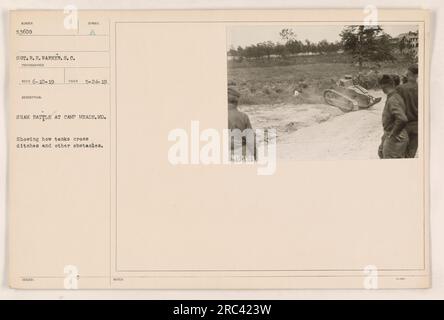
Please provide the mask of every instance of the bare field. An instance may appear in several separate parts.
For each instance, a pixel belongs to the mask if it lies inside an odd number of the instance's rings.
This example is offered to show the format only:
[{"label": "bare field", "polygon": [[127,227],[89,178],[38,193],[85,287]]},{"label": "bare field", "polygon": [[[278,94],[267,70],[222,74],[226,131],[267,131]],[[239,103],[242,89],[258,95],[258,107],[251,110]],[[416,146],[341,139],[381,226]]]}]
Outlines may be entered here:
[{"label": "bare field", "polygon": [[240,110],[248,114],[251,122],[254,128],[269,129],[273,128],[277,130],[278,140],[284,136],[300,129],[324,122],[330,120],[335,117],[344,114],[341,110],[332,106],[324,104],[301,104],[297,105],[293,104],[285,104],[283,103],[278,105],[271,105],[267,104],[259,105],[244,105],[239,107]]},{"label": "bare field", "polygon": [[[377,152],[383,132],[381,122],[381,117],[385,99],[368,109],[351,112],[336,116],[331,118],[327,121],[314,124],[288,134],[282,135],[278,141],[277,150],[279,159],[304,160],[314,160],[318,159],[329,160],[358,160],[379,159]],[[375,96],[384,96],[380,90],[379,92],[371,92]]]},{"label": "bare field", "polygon": [[[385,99],[368,109],[344,113],[337,108],[324,104],[302,104],[298,105],[292,104],[268,105],[242,105],[239,109],[249,115],[253,128],[262,128],[266,129],[275,128],[277,132],[277,158],[288,160],[345,160],[378,159],[377,151],[382,133],[381,116]],[[382,91],[371,91],[372,96],[383,96]]]}]

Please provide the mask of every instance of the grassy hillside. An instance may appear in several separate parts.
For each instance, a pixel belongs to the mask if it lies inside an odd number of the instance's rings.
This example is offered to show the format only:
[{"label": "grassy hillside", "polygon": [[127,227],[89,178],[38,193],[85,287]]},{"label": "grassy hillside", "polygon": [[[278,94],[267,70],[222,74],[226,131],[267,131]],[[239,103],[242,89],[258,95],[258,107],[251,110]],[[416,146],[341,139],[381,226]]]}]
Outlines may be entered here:
[{"label": "grassy hillside", "polygon": [[[334,88],[336,82],[346,74],[358,76],[359,72],[358,67],[349,62],[350,58],[344,54],[333,54],[331,55],[307,56],[298,56],[285,59],[267,59],[248,61],[228,61],[228,81],[235,84],[241,95],[240,104],[268,104],[291,103],[297,104],[302,103],[323,103],[323,91],[328,88]],[[385,63],[378,65],[365,66],[361,72],[361,85],[369,89],[377,88],[377,79],[381,74],[388,73],[404,74],[409,64],[409,61],[398,61],[394,63]],[[294,95],[295,89],[299,92],[298,96]]]}]

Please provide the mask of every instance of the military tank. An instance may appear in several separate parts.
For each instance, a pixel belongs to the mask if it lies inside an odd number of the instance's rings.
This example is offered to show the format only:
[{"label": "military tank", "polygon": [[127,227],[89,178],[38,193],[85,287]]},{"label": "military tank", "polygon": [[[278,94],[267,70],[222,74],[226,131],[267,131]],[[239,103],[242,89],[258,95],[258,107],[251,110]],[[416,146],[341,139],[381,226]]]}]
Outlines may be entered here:
[{"label": "military tank", "polygon": [[367,109],[379,102],[383,99],[379,97],[373,97],[366,89],[361,86],[354,84],[353,78],[350,74],[343,77],[345,78],[340,79],[334,89],[326,89],[323,94],[325,102],[330,105],[334,106],[338,108],[344,112],[348,112],[355,111],[363,109]]}]

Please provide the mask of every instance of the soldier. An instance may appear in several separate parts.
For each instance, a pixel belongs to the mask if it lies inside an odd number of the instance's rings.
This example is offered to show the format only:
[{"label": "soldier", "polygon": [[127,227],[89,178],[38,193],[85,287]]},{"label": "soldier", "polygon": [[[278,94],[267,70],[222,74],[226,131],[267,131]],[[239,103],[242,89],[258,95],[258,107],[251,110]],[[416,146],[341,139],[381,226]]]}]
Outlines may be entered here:
[{"label": "soldier", "polygon": [[395,74],[392,75],[395,85],[395,87],[398,87],[401,83],[401,77],[399,75]]},{"label": "soldier", "polygon": [[[237,129],[245,133],[244,129],[245,130],[252,130],[252,126],[249,119],[248,115],[238,110],[238,102],[240,97],[240,93],[232,87],[228,87],[228,129],[233,133]],[[245,158],[246,154],[246,147],[249,147],[253,149],[253,156],[256,160],[256,147],[247,145],[247,141],[248,137],[242,136],[242,154]],[[232,152],[237,146],[230,139],[231,148]],[[253,141],[253,145],[255,144],[255,136],[253,132],[251,132],[252,135],[251,140]]]},{"label": "soldier", "polygon": [[414,66],[409,67],[406,75],[407,81],[403,84],[397,87],[397,91],[403,99],[405,104],[406,110],[406,115],[408,119],[408,122],[406,126],[406,129],[409,136],[409,144],[407,149],[406,158],[414,158],[416,154],[418,146],[418,86],[417,81],[418,73],[418,69],[417,65],[412,65]]},{"label": "soldier", "polygon": [[384,75],[380,81],[380,85],[387,97],[384,109],[382,115],[382,122],[384,133],[381,140],[381,144],[378,151],[379,157],[384,159],[395,158],[403,158],[405,157],[409,141],[408,134],[405,127],[408,120],[405,112],[406,108],[403,99],[396,90],[394,78],[389,75]]},{"label": "soldier", "polygon": [[228,90],[228,127],[230,130],[235,129],[239,129],[242,131],[246,129],[252,129],[252,127],[248,115],[238,110],[238,103],[240,96],[239,92],[233,88],[229,87]]}]

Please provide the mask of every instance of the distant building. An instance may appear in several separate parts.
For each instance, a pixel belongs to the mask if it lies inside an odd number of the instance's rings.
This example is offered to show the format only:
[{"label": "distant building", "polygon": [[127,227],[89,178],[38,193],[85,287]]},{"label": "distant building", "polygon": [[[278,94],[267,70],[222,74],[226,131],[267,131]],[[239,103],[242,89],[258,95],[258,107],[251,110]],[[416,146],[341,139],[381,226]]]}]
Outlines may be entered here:
[{"label": "distant building", "polygon": [[418,32],[414,32],[410,32],[401,34],[397,37],[398,43],[404,42],[404,46],[403,51],[417,55],[418,53],[418,42],[419,44],[418,37]]}]

